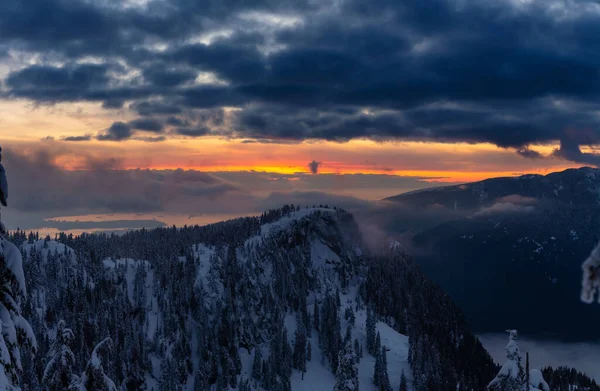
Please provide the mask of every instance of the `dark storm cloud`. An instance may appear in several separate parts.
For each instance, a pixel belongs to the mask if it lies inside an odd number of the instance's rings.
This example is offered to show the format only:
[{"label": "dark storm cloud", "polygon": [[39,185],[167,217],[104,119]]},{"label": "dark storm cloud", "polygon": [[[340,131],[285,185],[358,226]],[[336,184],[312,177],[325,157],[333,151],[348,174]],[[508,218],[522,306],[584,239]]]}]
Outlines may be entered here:
[{"label": "dark storm cloud", "polygon": [[143,116],[162,115],[167,115],[178,114],[182,112],[181,108],[172,104],[163,102],[147,101],[140,101],[132,104],[129,108]]},{"label": "dark storm cloud", "polygon": [[568,160],[585,164],[589,165],[600,166],[600,155],[595,154],[591,153],[585,153],[581,151],[580,147],[576,142],[569,140],[561,140],[560,148],[554,151],[554,155]]},{"label": "dark storm cloud", "polygon": [[92,139],[92,135],[88,134],[81,136],[70,136],[61,138],[61,140],[65,141],[74,142],[85,141],[89,141]]},{"label": "dark storm cloud", "polygon": [[195,79],[197,74],[196,71],[189,69],[165,69],[165,64],[157,64],[148,68],[143,71],[144,78],[151,83],[157,86],[168,87],[173,87]]},{"label": "dark storm cloud", "polygon": [[236,46],[234,42],[229,40],[210,45],[200,44],[184,46],[171,53],[167,53],[164,57],[168,60],[185,63],[203,70],[213,72],[227,80],[235,82],[254,82],[261,79],[266,75],[265,60],[256,47],[248,48]]},{"label": "dark storm cloud", "polygon": [[105,109],[120,109],[124,106],[124,101],[120,99],[114,99],[110,98],[112,99],[105,100],[101,106]]},{"label": "dark storm cloud", "polygon": [[[600,109],[600,16],[595,1],[559,2],[536,0],[524,3],[439,0],[317,2],[256,0],[247,2],[171,0],[167,2],[151,1],[147,7],[120,7],[117,3],[74,0],[17,0],[0,4],[0,48],[11,49],[41,57],[40,63],[13,70],[4,81],[6,96],[50,103],[65,101],[98,101],[107,109],[122,108],[127,101],[129,109],[145,117],[160,117],[173,135],[200,136],[208,133],[197,111],[235,106],[241,109],[232,115],[232,124],[211,122],[212,133],[258,140],[284,140],[325,139],[343,142],[355,138],[418,140],[448,142],[487,142],[516,149],[520,157],[539,158],[529,144],[562,141],[555,157],[597,165],[595,154],[581,153],[581,147],[600,140],[600,120],[593,113]],[[122,128],[101,133],[100,140],[126,140],[133,135]],[[96,56],[104,63],[80,64],[85,56]],[[209,44],[195,38],[213,34]],[[586,133],[570,133],[569,129],[587,129]],[[205,78],[202,85],[193,82]]]},{"label": "dark storm cloud", "polygon": [[101,141],[120,141],[128,139],[133,135],[130,125],[122,122],[115,122],[104,132],[97,135],[97,139]]},{"label": "dark storm cloud", "polygon": [[516,152],[523,157],[530,159],[539,159],[544,158],[542,154],[536,151],[526,148],[521,148],[516,151]]},{"label": "dark storm cloud", "polygon": [[162,131],[164,126],[162,122],[156,119],[150,118],[139,118],[128,122],[129,127],[133,129],[141,130],[151,132],[158,133]]},{"label": "dark storm cloud", "polygon": [[108,84],[109,80],[107,73],[110,67],[106,65],[86,64],[81,65],[71,64],[60,67],[40,65],[35,65],[10,73],[5,82],[6,86],[10,89],[10,94],[15,97],[26,98],[43,102],[73,101],[82,100],[95,88],[103,88]]}]

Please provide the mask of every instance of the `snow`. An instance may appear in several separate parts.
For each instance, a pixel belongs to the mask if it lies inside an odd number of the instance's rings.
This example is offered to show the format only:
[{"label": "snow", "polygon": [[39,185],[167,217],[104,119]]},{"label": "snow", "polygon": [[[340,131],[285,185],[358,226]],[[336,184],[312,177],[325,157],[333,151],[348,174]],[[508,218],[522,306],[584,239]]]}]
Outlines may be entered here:
[{"label": "snow", "polygon": [[[146,267],[148,271],[151,267],[149,261],[138,260],[127,258],[114,260],[109,258],[103,260],[103,266],[107,269],[111,269],[115,272],[118,270],[123,270],[124,276],[127,282],[128,294],[129,299],[132,304],[134,301],[133,293],[134,289],[134,282],[136,273],[138,268],[142,266]],[[146,282],[146,287],[151,286],[151,279],[150,283]],[[152,296],[147,295],[148,298]]]},{"label": "snow", "polygon": [[13,244],[3,239],[0,239],[0,253],[3,257],[6,268],[12,272],[16,280],[19,287],[19,291],[15,297],[11,296],[10,290],[3,286],[4,292],[4,301],[11,304],[12,308],[7,308],[4,304],[0,303],[0,378],[0,389],[7,390],[18,390],[18,388],[12,385],[11,377],[15,377],[22,370],[20,345],[17,336],[17,330],[23,331],[26,338],[25,345],[29,344],[33,349],[37,349],[37,344],[36,339],[29,324],[20,314],[20,297],[26,295],[26,288],[21,254],[18,248]]},{"label": "snow", "polygon": [[253,244],[260,243],[271,236],[280,232],[289,230],[296,222],[309,216],[317,212],[332,214],[336,213],[336,209],[324,208],[306,208],[292,213],[291,214],[271,223],[265,224],[262,225],[260,234],[250,238],[246,241],[246,244]]},{"label": "snow", "polygon": [[535,369],[531,369],[529,373],[530,375],[530,385],[532,386],[531,390],[537,390],[540,388],[535,388],[539,385],[542,385],[542,390],[540,391],[550,391],[550,387],[549,386],[544,379],[542,374],[540,370]]},{"label": "snow", "polygon": [[272,223],[261,225],[261,237],[267,237],[272,234],[280,231],[287,230],[292,224],[294,222],[309,216],[318,211],[325,213],[335,213],[335,209],[325,208],[306,208],[292,213],[288,216],[283,217],[280,219]]},{"label": "snow", "polygon": [[[409,342],[408,337],[399,333],[388,325],[382,322],[378,322],[376,328],[381,337],[381,344],[387,347],[388,372],[393,390],[399,389],[401,375],[403,371],[407,379],[408,389],[412,391],[413,374],[408,362]],[[335,384],[335,375],[326,362],[321,362],[322,353],[318,345],[318,332],[313,329],[311,338],[312,360],[307,363],[307,372],[302,381],[302,374],[295,370],[292,376],[292,391],[309,391],[332,390]],[[375,358],[366,352],[366,319],[367,315],[365,310],[357,310],[355,314],[355,326],[352,333],[352,341],[357,337],[364,351],[363,356],[358,365],[360,390],[369,391],[377,391],[372,378],[374,370]],[[344,317],[346,305],[354,305],[358,287],[352,287],[347,295],[340,296],[342,304],[340,312],[342,334],[346,331],[347,323]],[[291,344],[296,327],[296,314],[288,314],[284,320],[284,324],[288,331]],[[263,347],[263,354],[267,351]]]},{"label": "snow", "polygon": [[338,264],[340,261],[340,257],[335,253],[325,244],[321,240],[317,239],[311,241],[311,257],[313,269],[320,269],[330,264]]},{"label": "snow", "polygon": [[600,242],[592,251],[590,255],[582,266],[583,272],[583,276],[581,296],[581,300],[586,303],[591,304],[595,299],[597,294],[598,303],[600,300]]},{"label": "snow", "polygon": [[22,257],[21,253],[17,247],[12,243],[3,239],[0,239],[0,243],[1,251],[4,256],[5,260],[5,264],[9,270],[11,270],[15,277],[22,295],[26,297],[27,293],[26,286],[23,268],[23,264]]},{"label": "snow", "polygon": [[29,255],[33,249],[34,249],[42,254],[42,259],[44,263],[48,263],[48,255],[51,253],[57,253],[61,255],[69,253],[70,255],[70,262],[74,265],[77,263],[76,258],[75,251],[71,248],[61,243],[54,241],[47,241],[42,239],[36,241],[32,243],[25,243],[21,245],[21,247],[25,254]]},{"label": "snow", "polygon": [[208,286],[208,277],[210,269],[210,259],[215,253],[214,249],[204,244],[200,243],[192,247],[194,257],[198,263],[198,275],[196,281],[196,285],[199,286],[199,285]]}]

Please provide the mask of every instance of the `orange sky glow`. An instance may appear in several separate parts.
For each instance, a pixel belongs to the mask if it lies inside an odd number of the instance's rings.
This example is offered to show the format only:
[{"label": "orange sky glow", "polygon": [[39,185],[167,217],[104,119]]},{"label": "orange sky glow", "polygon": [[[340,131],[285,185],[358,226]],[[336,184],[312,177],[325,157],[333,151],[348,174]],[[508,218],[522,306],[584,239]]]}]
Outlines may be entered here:
[{"label": "orange sky glow", "polygon": [[491,144],[444,143],[428,142],[354,140],[343,143],[319,141],[308,141],[297,143],[248,143],[243,140],[212,137],[194,138],[174,138],[158,143],[138,141],[110,142],[91,141],[74,143],[61,141],[63,137],[88,133],[93,134],[109,126],[113,121],[129,119],[129,114],[119,111],[111,113],[101,109],[98,104],[59,104],[51,106],[37,106],[23,102],[0,101],[0,137],[4,146],[26,154],[41,148],[52,153],[56,164],[67,169],[84,169],[91,160],[114,159],[114,168],[135,169],[192,169],[209,172],[256,171],[289,174],[309,172],[308,163],[314,160],[320,162],[319,173],[340,174],[380,174],[421,177],[428,181],[445,182],[465,182],[500,176],[512,176],[527,173],[544,174],[582,165],[551,157],[552,152],[559,145],[540,145],[531,147],[549,158],[539,160],[531,160],[518,156],[514,150],[501,148]]}]

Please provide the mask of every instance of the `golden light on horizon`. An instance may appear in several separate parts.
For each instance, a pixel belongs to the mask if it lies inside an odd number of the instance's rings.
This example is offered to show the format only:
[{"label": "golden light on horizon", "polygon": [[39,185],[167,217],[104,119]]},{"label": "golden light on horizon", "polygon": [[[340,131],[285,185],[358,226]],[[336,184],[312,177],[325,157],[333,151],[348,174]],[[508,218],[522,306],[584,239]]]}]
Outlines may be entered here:
[{"label": "golden light on horizon", "polygon": [[[529,146],[547,159],[531,160],[518,156],[513,149],[505,149],[489,143],[476,144],[403,141],[377,141],[362,139],[340,142],[308,140],[302,142],[264,143],[210,136],[198,138],[171,136],[166,141],[153,143],[136,140],[117,142],[102,141],[64,142],[60,138],[88,134],[94,135],[109,127],[115,121],[128,121],[134,117],[126,110],[103,110],[99,103],[87,103],[44,105],[35,105],[21,101],[0,101],[0,135],[6,147],[28,153],[42,149],[53,155],[55,164],[69,170],[85,169],[91,161],[114,160],[114,168],[133,169],[190,169],[211,172],[258,171],[281,174],[310,173],[307,163],[314,160],[320,162],[319,174],[378,174],[417,177],[439,182],[465,182],[500,176],[513,176],[523,173],[543,174],[582,165],[552,158],[553,151],[559,147],[558,143]],[[584,147],[582,151],[595,151],[595,147]],[[142,136],[154,136],[149,132],[141,132]],[[48,135],[55,141],[47,140]]]}]

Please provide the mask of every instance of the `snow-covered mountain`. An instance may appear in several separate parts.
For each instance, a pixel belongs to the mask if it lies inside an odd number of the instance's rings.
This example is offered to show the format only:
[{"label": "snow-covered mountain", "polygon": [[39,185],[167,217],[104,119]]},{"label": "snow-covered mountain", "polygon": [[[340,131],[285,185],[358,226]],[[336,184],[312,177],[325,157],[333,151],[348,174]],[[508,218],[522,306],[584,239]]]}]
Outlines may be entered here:
[{"label": "snow-covered mountain", "polygon": [[433,206],[450,208],[459,211],[463,210],[472,211],[491,206],[507,197],[516,196],[549,202],[580,206],[589,205],[600,206],[600,169],[587,167],[577,169],[568,169],[564,171],[551,173],[546,176],[531,174],[513,177],[492,178],[477,182],[458,185],[424,189],[387,198],[388,201],[397,202],[414,207],[428,207]]},{"label": "snow-covered mountain", "polygon": [[[489,355],[467,328],[461,312],[437,286],[430,282],[396,245],[375,253],[368,251],[352,215],[336,208],[301,209],[289,205],[254,218],[244,218],[204,227],[165,228],[132,232],[122,236],[86,235],[79,237],[59,236],[59,243],[17,233],[10,239],[21,246],[29,292],[23,306],[24,317],[30,321],[39,342],[38,356],[24,355],[23,389],[41,390],[43,378],[58,382],[52,389],[68,389],[67,384],[78,384],[98,372],[124,390],[224,390],[228,389],[299,390],[351,389],[358,382],[361,390],[391,389],[426,390],[483,390],[497,371]],[[72,367],[51,367],[62,376],[49,376],[44,373],[49,362],[57,363],[57,353],[75,356]]]},{"label": "snow-covered mountain", "polygon": [[441,285],[465,312],[471,326],[478,332],[495,332],[498,325],[509,320],[512,326],[530,335],[540,334],[570,338],[598,338],[600,334],[596,325],[600,320],[600,311],[596,308],[582,303],[578,293],[581,289],[581,265],[598,242],[600,229],[600,169],[583,167],[545,175],[529,175],[513,178],[496,178],[474,183],[425,190],[397,196],[390,199],[405,206],[442,215],[444,220],[415,233],[407,247],[414,251],[415,258],[428,276]]}]

